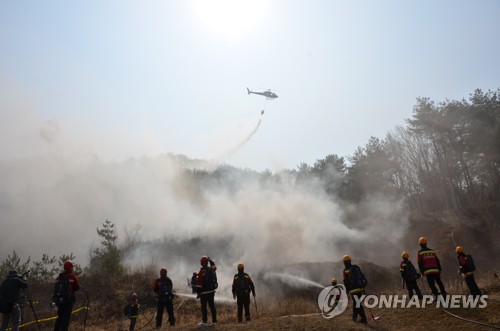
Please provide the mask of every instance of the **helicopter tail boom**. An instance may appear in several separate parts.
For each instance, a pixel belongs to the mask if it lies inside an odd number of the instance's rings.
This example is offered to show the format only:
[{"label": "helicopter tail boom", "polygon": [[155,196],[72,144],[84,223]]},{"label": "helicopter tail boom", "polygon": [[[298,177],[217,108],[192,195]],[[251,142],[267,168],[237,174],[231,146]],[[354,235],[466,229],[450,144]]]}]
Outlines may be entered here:
[{"label": "helicopter tail boom", "polygon": [[249,94],[251,94],[252,93],[247,86],[248,95]]}]

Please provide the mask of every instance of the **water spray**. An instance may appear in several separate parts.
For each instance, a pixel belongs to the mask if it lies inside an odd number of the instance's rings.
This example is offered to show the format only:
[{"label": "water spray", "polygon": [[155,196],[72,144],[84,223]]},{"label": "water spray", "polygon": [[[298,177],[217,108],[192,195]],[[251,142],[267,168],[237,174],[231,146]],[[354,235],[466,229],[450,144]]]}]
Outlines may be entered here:
[{"label": "water spray", "polygon": [[283,273],[269,272],[264,275],[264,279],[275,279],[287,284],[293,287],[300,288],[314,287],[315,288],[324,289],[325,286],[310,280],[300,277]]},{"label": "water spray", "polygon": [[[233,303],[233,300],[229,298],[225,297],[215,297],[214,300],[216,302],[227,304],[229,304]],[[177,296],[195,300],[197,299],[197,295],[193,294],[179,293],[172,293]]]},{"label": "water spray", "polygon": [[257,131],[261,125],[262,119],[263,118],[259,117],[256,123],[248,134],[232,148],[231,149],[220,156],[214,161],[217,163],[221,163],[227,159],[241,149],[252,137]]},{"label": "water spray", "polygon": [[[185,297],[183,297],[180,303],[177,307],[176,309],[175,307],[175,312],[177,312],[177,310],[181,307],[185,300]],[[191,284],[191,282],[189,278],[187,280],[186,290],[185,288],[185,292],[187,295],[187,290],[188,288]]]}]

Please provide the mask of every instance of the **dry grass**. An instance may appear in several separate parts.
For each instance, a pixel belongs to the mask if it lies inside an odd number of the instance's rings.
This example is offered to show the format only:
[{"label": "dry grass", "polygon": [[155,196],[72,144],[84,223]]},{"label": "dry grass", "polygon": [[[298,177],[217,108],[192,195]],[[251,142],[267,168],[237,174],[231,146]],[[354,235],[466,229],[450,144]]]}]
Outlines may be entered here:
[{"label": "dry grass", "polygon": [[[364,330],[368,329],[381,330],[416,330],[433,329],[454,330],[462,329],[475,330],[485,329],[474,324],[458,320],[431,306],[423,309],[383,309],[375,308],[371,310],[365,309],[370,323],[366,326],[350,321],[351,305],[345,313],[330,320],[325,320],[319,313],[315,302],[299,300],[301,298],[291,298],[277,302],[270,302],[258,301],[259,317],[257,318],[254,306],[252,306],[253,321],[249,324],[236,324],[236,305],[227,305],[217,304],[219,325],[216,329],[223,330],[239,330],[243,331],[258,330],[331,330],[335,329],[350,330]],[[493,324],[500,324],[500,296],[498,292],[492,295],[486,309],[450,309],[453,313],[472,320]],[[200,310],[198,301],[191,300],[183,302],[176,312],[176,316],[178,323],[176,330],[190,330],[197,329],[196,325],[200,320]],[[96,313],[99,307],[94,305],[87,322],[87,330],[123,330],[128,329],[128,322],[117,315],[104,320]],[[151,307],[145,307],[143,314],[138,318],[137,329],[150,330],[154,328],[154,320],[155,310]],[[72,319],[72,330],[83,329],[83,314],[79,314]],[[43,324],[42,330],[51,330],[52,323]],[[165,313],[163,330],[170,329],[167,324]],[[381,318],[377,321],[371,320],[371,313]],[[182,302],[178,297],[175,301],[175,309]],[[37,330],[36,326],[31,326],[25,330]],[[153,318],[148,326],[143,326]]]},{"label": "dry grass", "polygon": [[[257,298],[258,316],[253,301],[251,307],[253,320],[251,324],[238,324],[236,318],[236,303],[232,301],[228,304],[216,303],[219,323],[218,330],[321,330],[342,329],[409,330],[434,329],[438,328],[447,329],[477,329],[476,325],[461,321],[447,315],[440,310],[430,307],[423,309],[383,309],[373,308],[372,313],[381,317],[378,322],[370,322],[367,327],[350,321],[350,306],[347,312],[330,320],[324,319],[319,313],[314,293],[310,295],[301,295],[276,298]],[[128,321],[122,317],[122,310],[131,288],[140,294],[140,300],[143,310],[138,319],[136,329],[152,330],[155,325],[155,308],[156,300],[151,290],[151,278],[149,272],[116,278],[105,278],[96,276],[80,278],[84,287],[78,295],[77,308],[87,304],[85,293],[89,294],[90,309],[86,323],[86,330],[128,330]],[[500,323],[500,281],[489,274],[478,274],[478,283],[481,289],[491,297],[487,309],[457,309],[452,311],[457,314],[470,319],[488,323]],[[177,324],[176,330],[192,330],[201,320],[200,302],[190,298],[177,297],[173,300]],[[39,319],[56,315],[54,311],[49,309],[52,284],[29,289],[32,299],[37,302],[34,306]],[[446,280],[447,291],[452,294],[468,293],[464,282],[459,278]],[[85,318],[85,310],[72,316],[72,330],[83,329]],[[391,286],[383,292],[393,294],[406,294],[401,288],[397,289]],[[40,323],[41,330],[52,330],[54,321]],[[28,305],[25,310],[25,320],[29,321],[35,319]],[[168,329],[167,315],[165,311],[163,322],[164,329]],[[34,324],[21,330],[39,330]],[[430,292],[425,282],[424,293]],[[370,310],[367,314],[370,319]]]}]

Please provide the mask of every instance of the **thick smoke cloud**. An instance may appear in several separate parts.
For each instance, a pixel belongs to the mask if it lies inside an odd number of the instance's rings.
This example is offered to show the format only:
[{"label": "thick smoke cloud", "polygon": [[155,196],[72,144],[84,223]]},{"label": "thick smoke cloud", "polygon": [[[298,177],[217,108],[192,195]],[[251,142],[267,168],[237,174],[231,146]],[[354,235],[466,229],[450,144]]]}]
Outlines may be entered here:
[{"label": "thick smoke cloud", "polygon": [[[0,114],[0,183],[0,221],[2,225],[0,244],[2,259],[14,250],[24,257],[30,256],[37,261],[43,253],[58,255],[74,252],[80,264],[88,263],[88,249],[96,239],[96,229],[107,219],[116,224],[123,239],[123,229],[132,229],[140,223],[140,236],[143,243],[128,251],[123,262],[132,268],[150,265],[168,265],[182,280],[198,268],[197,261],[202,254],[216,254],[213,258],[227,271],[223,277],[229,277],[236,263],[243,261],[252,271],[264,270],[306,261],[336,261],[346,254],[380,263],[380,251],[398,256],[400,251],[395,249],[406,230],[407,218],[401,203],[378,196],[354,206],[339,203],[326,194],[321,184],[313,179],[298,182],[290,172],[285,171],[268,176],[254,172],[225,167],[216,168],[212,163],[162,153],[140,157],[131,154],[129,159],[117,161],[102,153],[113,146],[100,146],[82,130],[57,120],[41,118],[27,108],[18,113],[19,105],[9,104]],[[198,240],[191,247],[187,244],[192,237]],[[164,251],[165,242],[170,242],[170,251]],[[246,140],[243,136],[230,140],[240,142]]]}]

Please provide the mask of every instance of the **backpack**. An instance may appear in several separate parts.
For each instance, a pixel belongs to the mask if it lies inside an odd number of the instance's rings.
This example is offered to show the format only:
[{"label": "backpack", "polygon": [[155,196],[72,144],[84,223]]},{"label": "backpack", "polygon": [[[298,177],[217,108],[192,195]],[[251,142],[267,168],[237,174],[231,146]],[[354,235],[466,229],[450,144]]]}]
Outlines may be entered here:
[{"label": "backpack", "polygon": [[467,254],[466,257],[467,265],[467,269],[468,267],[469,271],[474,271],[476,270],[474,262],[472,256],[469,254]]},{"label": "backpack", "polygon": [[158,290],[158,298],[165,302],[173,299],[172,289],[170,285],[170,282],[167,281],[167,279],[161,279]]},{"label": "backpack", "polygon": [[354,265],[352,265],[350,269],[351,280],[352,282],[353,288],[363,288],[367,286],[367,280],[366,278],[359,267],[360,266]]},{"label": "backpack", "polygon": [[239,294],[244,294],[249,293],[250,285],[248,278],[249,277],[245,274],[239,274],[235,277],[237,277],[237,281],[236,292]]},{"label": "backpack", "polygon": [[406,267],[404,271],[404,275],[406,280],[416,280],[420,278],[421,276],[416,270],[413,264],[409,261],[406,263]]},{"label": "backpack", "polygon": [[52,299],[54,303],[58,306],[64,305],[69,303],[73,301],[73,297],[71,293],[70,287],[70,283],[69,278],[64,277],[60,276],[56,281],[54,289],[54,293]]},{"label": "backpack", "polygon": [[214,290],[218,288],[217,277],[215,268],[209,267],[205,268],[205,273],[203,281],[203,289],[209,291],[210,291]]}]

